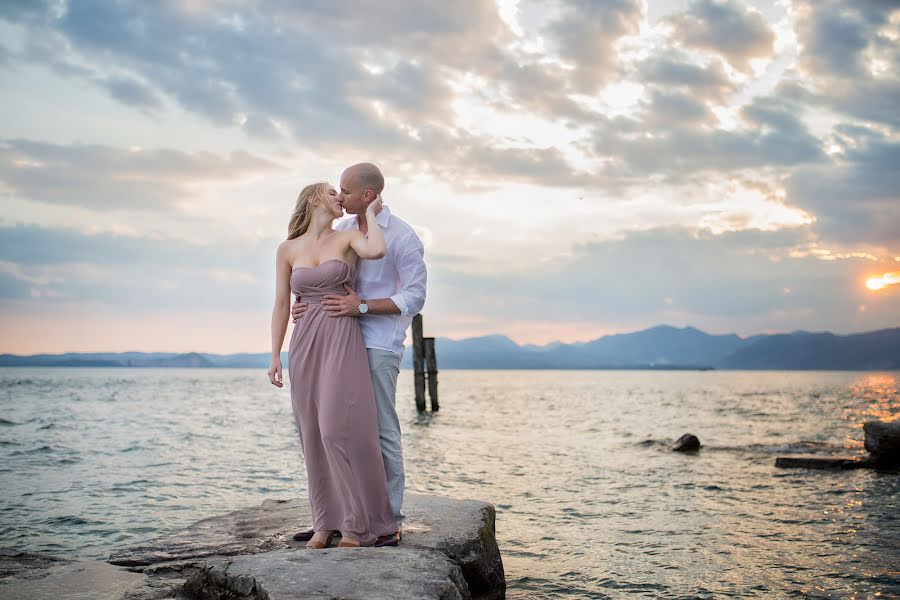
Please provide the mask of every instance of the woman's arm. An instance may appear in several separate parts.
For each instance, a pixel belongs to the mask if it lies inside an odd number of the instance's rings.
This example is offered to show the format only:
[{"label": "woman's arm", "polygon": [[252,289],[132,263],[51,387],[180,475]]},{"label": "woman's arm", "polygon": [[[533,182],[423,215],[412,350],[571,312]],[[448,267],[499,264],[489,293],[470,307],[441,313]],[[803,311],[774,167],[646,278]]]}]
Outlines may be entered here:
[{"label": "woman's arm", "polygon": [[290,288],[291,266],[284,241],[279,247],[276,254],[276,291],[271,323],[272,353],[268,373],[271,383],[277,387],[283,387],[283,380],[281,358],[281,351],[288,324],[288,318],[290,310]]},{"label": "woman's arm", "polygon": [[350,245],[360,258],[370,260],[383,258],[386,253],[386,245],[383,233],[377,221],[376,211],[382,204],[380,196],[368,206],[366,212],[366,219],[368,227],[368,236],[363,235],[360,231],[353,231],[350,241]]}]

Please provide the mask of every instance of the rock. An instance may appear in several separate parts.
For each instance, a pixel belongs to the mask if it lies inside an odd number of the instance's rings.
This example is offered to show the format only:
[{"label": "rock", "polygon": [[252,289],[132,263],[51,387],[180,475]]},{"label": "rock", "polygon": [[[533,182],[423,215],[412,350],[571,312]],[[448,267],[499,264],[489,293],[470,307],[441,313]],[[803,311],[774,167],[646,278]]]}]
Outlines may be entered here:
[{"label": "rock", "polygon": [[849,469],[866,468],[870,468],[876,466],[875,461],[868,458],[852,457],[801,456],[793,456],[789,457],[776,457],[775,466],[781,468],[800,468],[824,470],[831,469],[845,470]]},{"label": "rock", "polygon": [[695,451],[701,449],[701,444],[699,440],[695,435],[687,433],[680,437],[671,448],[674,451]]},{"label": "rock", "polygon": [[434,551],[399,548],[328,549],[315,552],[296,550],[280,550],[258,554],[212,560],[185,583],[183,590],[189,597],[201,600],[218,600],[222,598],[256,600],[272,600],[302,598],[329,600],[336,598],[343,600],[392,600],[404,598],[422,598],[446,600],[467,600],[471,598],[467,585],[459,566],[442,553]]},{"label": "rock", "polygon": [[881,462],[900,463],[900,421],[891,422],[871,421],[864,424],[865,448],[869,452]]},{"label": "rock", "polygon": [[49,568],[67,564],[72,561],[53,556],[24,552],[8,548],[0,548],[0,581],[6,581],[10,579],[24,579],[39,578],[45,575],[44,571]]},{"label": "rock", "polygon": [[[505,598],[505,575],[495,535],[495,511],[493,506],[485,502],[421,495],[407,494],[403,508],[407,516],[401,544],[398,548],[332,549],[314,552],[306,550],[303,543],[292,541],[291,535],[311,522],[307,499],[267,500],[261,505],[202,520],[181,531],[155,539],[147,544],[114,553],[109,559],[110,563],[145,573],[145,582],[129,591],[129,598],[144,600],[170,597],[184,585],[210,587],[205,581],[217,578],[224,572],[222,558],[237,557],[231,561],[248,568],[267,565],[268,558],[250,561],[250,556],[279,553],[269,558],[282,564],[305,565],[310,561],[335,561],[334,553],[364,552],[358,556],[370,556],[367,568],[373,573],[379,572],[378,561],[384,561],[386,573],[397,569],[393,559],[401,554],[419,553],[425,564],[437,565],[436,552],[458,566],[466,585],[466,592],[459,596],[436,596],[492,600]],[[425,572],[412,573],[433,582],[454,579],[446,568],[440,566],[434,578]],[[354,581],[359,590],[374,589],[375,583],[367,578]],[[327,584],[327,579],[313,582],[316,586]],[[289,553],[296,557],[292,562],[285,558]],[[302,566],[315,572],[316,566]],[[403,585],[414,585],[412,579]]]},{"label": "rock", "polygon": [[[17,575],[4,578],[0,584],[0,600],[26,599],[31,600],[57,600],[63,598],[81,598],[95,600],[121,600],[126,597],[127,589],[137,581],[143,579],[142,575],[129,572],[100,561],[74,561],[51,559],[52,565],[38,568],[38,572],[30,572],[28,577],[21,572]],[[47,558],[41,557],[42,562]]]},{"label": "rock", "polygon": [[[495,510],[492,505],[478,501],[463,501],[435,496],[416,495],[413,501],[405,500],[403,510],[407,516],[401,547],[429,550],[434,549],[443,553],[459,565],[467,582],[472,598],[491,600],[504,598],[506,588],[504,570],[495,532]],[[417,524],[427,524],[427,529]]]}]

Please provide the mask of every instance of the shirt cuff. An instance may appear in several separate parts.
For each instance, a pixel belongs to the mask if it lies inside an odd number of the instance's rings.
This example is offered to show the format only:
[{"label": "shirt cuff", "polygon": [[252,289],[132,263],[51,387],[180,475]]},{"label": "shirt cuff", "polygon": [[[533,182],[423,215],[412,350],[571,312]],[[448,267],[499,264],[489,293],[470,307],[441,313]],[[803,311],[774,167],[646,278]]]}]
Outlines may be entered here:
[{"label": "shirt cuff", "polygon": [[409,316],[409,310],[408,305],[405,300],[401,294],[396,294],[388,298],[393,301],[400,311],[400,316]]}]

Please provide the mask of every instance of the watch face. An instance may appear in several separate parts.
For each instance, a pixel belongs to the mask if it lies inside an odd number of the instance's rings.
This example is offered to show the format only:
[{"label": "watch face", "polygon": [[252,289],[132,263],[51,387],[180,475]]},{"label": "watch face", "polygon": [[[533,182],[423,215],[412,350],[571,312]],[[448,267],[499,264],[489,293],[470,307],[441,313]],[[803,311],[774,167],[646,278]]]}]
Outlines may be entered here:
[{"label": "watch face", "polygon": [[364,303],[359,305],[358,309],[361,314],[366,314],[368,311],[368,305]]}]

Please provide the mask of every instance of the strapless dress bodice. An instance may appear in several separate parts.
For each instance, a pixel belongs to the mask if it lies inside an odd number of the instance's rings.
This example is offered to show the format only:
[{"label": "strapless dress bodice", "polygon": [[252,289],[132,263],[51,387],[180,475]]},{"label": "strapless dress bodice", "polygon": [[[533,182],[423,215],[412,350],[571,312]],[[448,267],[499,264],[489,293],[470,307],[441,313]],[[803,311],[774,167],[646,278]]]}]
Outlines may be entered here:
[{"label": "strapless dress bodice", "polygon": [[304,302],[317,303],[326,295],[334,294],[339,295],[347,295],[344,284],[348,284],[352,287],[355,283],[356,275],[356,268],[338,259],[331,259],[313,267],[297,267],[292,270],[290,282],[292,293],[300,297]]}]

